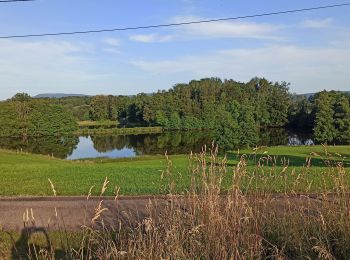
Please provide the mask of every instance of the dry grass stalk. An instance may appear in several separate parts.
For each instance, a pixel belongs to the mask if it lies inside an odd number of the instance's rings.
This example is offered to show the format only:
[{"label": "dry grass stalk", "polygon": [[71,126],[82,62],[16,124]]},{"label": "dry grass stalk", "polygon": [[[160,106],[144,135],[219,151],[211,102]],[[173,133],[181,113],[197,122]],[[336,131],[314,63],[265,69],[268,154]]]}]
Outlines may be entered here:
[{"label": "dry grass stalk", "polygon": [[49,177],[48,180],[50,184],[51,188],[53,192],[53,195],[56,196],[57,196],[57,192],[56,191],[53,183]]},{"label": "dry grass stalk", "polygon": [[[305,191],[309,191],[313,184],[306,178],[312,166],[312,158],[307,158],[304,168],[290,170],[289,160],[272,157],[265,153],[257,160],[254,168],[249,168],[250,159],[241,154],[239,163],[235,166],[232,173],[228,172],[227,158],[218,156],[218,148],[212,144],[211,150],[204,147],[200,154],[190,154],[191,184],[188,193],[181,197],[176,196],[176,183],[170,158],[166,156],[168,165],[161,177],[168,180],[166,191],[170,194],[166,205],[151,200],[148,209],[149,215],[134,227],[126,226],[119,222],[118,230],[111,230],[103,223],[103,214],[106,210],[101,199],[96,207],[90,226],[84,228],[80,249],[70,249],[70,254],[76,259],[298,259],[302,258],[315,259],[346,259],[350,254],[350,205],[348,192],[350,187],[346,177],[348,173],[343,164],[335,161],[333,155],[326,151],[324,161],[327,165],[327,175],[332,181],[331,186],[324,176],[324,190],[318,194],[318,199],[310,198],[307,194],[303,197],[297,195],[302,184]],[[287,186],[287,176],[294,177],[293,192],[283,195],[285,199],[277,200],[275,195],[256,190],[253,184],[258,181],[267,187],[276,184]],[[106,177],[101,190],[101,198],[106,190],[109,182]],[[223,182],[230,178],[231,187],[227,190],[223,188]],[[120,188],[116,187],[115,200],[117,202]],[[98,220],[102,223],[98,228],[94,225]],[[92,195],[90,189],[88,198]]]}]

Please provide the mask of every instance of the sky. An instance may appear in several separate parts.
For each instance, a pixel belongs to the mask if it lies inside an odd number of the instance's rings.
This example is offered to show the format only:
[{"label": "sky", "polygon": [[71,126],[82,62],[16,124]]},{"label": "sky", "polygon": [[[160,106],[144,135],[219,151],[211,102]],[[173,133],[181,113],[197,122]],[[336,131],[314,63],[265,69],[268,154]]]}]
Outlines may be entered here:
[{"label": "sky", "polygon": [[[245,82],[256,76],[266,78],[271,81],[290,82],[290,92],[307,93],[329,89],[349,91],[350,45],[350,6],[331,9],[258,18],[155,29],[150,29],[94,34],[12,39],[0,39],[0,99],[6,99],[18,92],[26,92],[33,96],[42,93],[61,93],[130,95],[142,92],[148,93],[170,88],[178,83],[185,83],[191,80],[212,77],[227,78]],[[206,19],[232,17],[342,3],[342,1],[320,0],[269,1],[251,0],[132,0],[125,1],[105,0],[38,0],[32,2],[0,3],[0,36],[116,28],[201,20]]]}]

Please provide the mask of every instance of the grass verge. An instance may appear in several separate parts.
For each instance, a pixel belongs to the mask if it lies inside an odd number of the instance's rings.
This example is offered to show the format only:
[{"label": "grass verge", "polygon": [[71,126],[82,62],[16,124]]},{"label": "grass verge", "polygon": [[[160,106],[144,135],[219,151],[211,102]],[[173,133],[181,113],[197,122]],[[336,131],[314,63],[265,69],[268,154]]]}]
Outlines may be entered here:
[{"label": "grass verge", "polygon": [[115,126],[117,125],[117,121],[112,121],[106,120],[108,121],[79,121],[78,124],[80,127],[99,126]]},{"label": "grass verge", "polygon": [[163,129],[160,127],[135,127],[133,128],[95,128],[97,129],[82,128],[76,131],[74,135],[120,135],[141,134],[162,133]]},{"label": "grass verge", "polygon": [[[85,195],[90,188],[100,182],[106,177],[110,180],[112,187],[106,191],[106,195],[113,195],[113,189],[115,185],[121,187],[121,195],[154,195],[167,193],[164,189],[166,183],[162,177],[167,165],[165,156],[148,156],[125,159],[98,159],[78,161],[67,161],[46,156],[0,150],[0,196],[31,195],[52,195],[48,179],[52,180],[55,184],[59,195]],[[346,169],[350,166],[350,151],[349,146],[334,146],[330,147],[314,146],[312,147],[263,147],[257,150],[246,150],[229,153],[227,159],[227,172],[223,179],[223,190],[228,189],[234,168],[243,156],[247,161],[247,173],[243,179],[241,189],[247,191],[286,192],[290,191],[305,192],[315,192],[326,189],[332,190],[333,184],[333,175],[329,173],[329,166],[335,167],[341,161]],[[189,189],[191,178],[189,172],[191,164],[188,156],[182,155],[171,156],[173,177],[176,184],[176,193],[184,193]],[[99,191],[95,190],[92,194],[97,195]],[[347,174],[345,178],[350,180]]]},{"label": "grass verge", "polygon": [[[166,183],[167,203],[161,207],[154,201],[149,202],[148,215],[133,226],[126,225],[120,222],[117,229],[110,229],[103,220],[106,209],[102,204],[102,197],[95,210],[89,226],[84,226],[78,236],[74,236],[66,230],[59,231],[58,236],[52,233],[53,239],[44,238],[29,240],[31,227],[11,242],[4,240],[0,248],[0,252],[5,258],[10,254],[15,257],[24,256],[30,259],[54,259],[58,257],[68,259],[347,259],[350,254],[349,189],[348,170],[344,167],[345,157],[340,154],[333,160],[334,155],[326,149],[324,161],[327,167],[313,166],[318,170],[322,169],[331,178],[332,186],[331,190],[324,186],[320,188],[320,200],[306,199],[294,201],[292,195],[278,204],[265,190],[254,194],[256,199],[246,196],[244,190],[256,192],[254,186],[246,186],[244,182],[245,178],[251,179],[248,157],[242,156],[233,168],[228,187],[223,184],[229,170],[227,158],[218,156],[214,147],[209,154],[205,152],[190,156],[189,171],[190,185],[181,200],[176,196],[178,183],[171,158],[166,157],[166,169],[162,175]],[[263,150],[257,167],[262,168],[276,161]],[[296,173],[293,182],[288,183],[290,193],[295,193],[293,187],[297,187],[301,184]],[[108,183],[107,178],[100,189],[102,196],[107,189]],[[285,159],[281,173],[286,175]],[[304,168],[311,168],[309,158]],[[30,223],[29,218],[25,223],[26,228]],[[317,152],[311,156],[321,157]],[[328,195],[330,191],[336,192],[332,196]],[[45,240],[50,242],[42,246]],[[253,156],[258,155],[255,150]],[[118,195],[114,200],[118,201]]]}]

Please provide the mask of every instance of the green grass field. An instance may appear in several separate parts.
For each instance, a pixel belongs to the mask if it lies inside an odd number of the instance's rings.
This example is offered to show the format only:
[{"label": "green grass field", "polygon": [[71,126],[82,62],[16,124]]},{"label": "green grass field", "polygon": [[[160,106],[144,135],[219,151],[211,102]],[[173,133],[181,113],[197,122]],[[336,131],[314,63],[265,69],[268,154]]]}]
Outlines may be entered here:
[{"label": "green grass field", "polygon": [[[121,189],[120,194],[129,195],[154,195],[166,193],[167,180],[162,173],[168,166],[165,156],[148,156],[129,159],[95,159],[80,161],[67,161],[40,155],[20,153],[0,149],[0,196],[29,195],[53,195],[48,179],[52,180],[58,195],[87,195],[90,187],[94,186],[93,193],[98,196],[105,177],[110,181],[106,195],[114,195],[114,188],[117,184]],[[350,186],[350,146],[327,147],[326,152],[323,146],[305,147],[281,147],[263,147],[255,151],[251,150],[234,151],[228,154],[227,169],[223,182],[224,189],[229,187],[233,172],[241,156],[245,155],[247,167],[240,171],[242,175],[241,188],[243,192],[307,192],[336,191],[341,187],[346,193]],[[306,210],[302,207],[292,216],[290,212],[282,218],[276,219],[266,213],[270,210],[266,208],[262,217],[256,219],[262,219],[262,236],[284,248],[286,244],[291,252],[303,241],[301,251],[314,248],[307,243],[310,237],[322,236],[334,238],[334,231],[342,239],[348,234],[347,215],[343,214],[345,220],[338,220],[340,215],[329,214],[322,216],[322,222],[326,221],[329,233],[321,233],[314,227],[309,215],[302,215]],[[191,166],[196,167],[196,154],[191,161],[184,155],[169,156],[172,162],[172,172],[177,191],[181,193],[188,189],[191,177]],[[56,257],[62,256],[72,248],[78,250],[83,243],[83,232],[74,233],[66,230],[49,232],[50,241],[54,246],[53,250]],[[28,252],[26,242],[18,232],[7,232],[0,230],[0,258],[8,259],[12,255],[16,260],[20,253],[24,257]],[[36,235],[29,241],[37,246],[46,247],[47,243],[43,236]],[[98,248],[106,240],[97,240]],[[93,237],[105,239],[100,233],[91,233],[99,235]],[[187,214],[178,216],[180,220],[187,218]],[[179,222],[170,222],[169,226],[174,230],[174,224]],[[347,203],[339,205],[347,211]],[[321,220],[316,220],[315,225],[319,228]],[[207,214],[208,210],[206,206],[204,212],[202,208],[201,214]],[[219,217],[213,217],[210,221],[219,221]],[[188,230],[192,230],[199,225],[194,221],[195,225]],[[244,203],[240,202],[243,208],[248,206]],[[288,230],[282,229],[289,223]],[[167,216],[176,216],[175,212]],[[347,240],[340,241],[347,245]],[[344,230],[345,235],[338,233]],[[187,227],[184,223],[179,227]],[[305,159],[311,157],[311,161]]]},{"label": "green grass field", "polygon": [[[80,161],[67,161],[40,155],[37,155],[0,150],[0,196],[29,195],[53,195],[48,178],[54,183],[58,195],[86,195],[93,185],[93,194],[98,195],[103,181],[107,177],[110,182],[106,195],[114,195],[115,186],[119,186],[121,195],[153,195],[166,193],[167,178],[162,178],[162,172],[166,169],[167,163],[164,156],[148,156],[131,159],[100,159]],[[327,147],[328,155],[322,146],[298,147],[282,147],[261,148],[256,152],[249,150],[229,153],[227,173],[224,178],[224,186],[228,187],[232,178],[232,172],[242,154],[247,154],[248,161],[247,172],[242,179],[242,187],[243,191],[289,192],[287,191],[306,192],[318,191],[326,189],[332,190],[334,185],[334,178],[338,175],[337,162],[343,161],[347,174],[350,167],[350,146],[335,146]],[[191,177],[188,156],[182,155],[169,156],[172,162],[172,172],[177,191],[181,193],[188,189]],[[312,156],[311,164],[307,168],[306,157]],[[346,173],[345,178],[350,179]],[[256,166],[260,161],[260,167]]]}]

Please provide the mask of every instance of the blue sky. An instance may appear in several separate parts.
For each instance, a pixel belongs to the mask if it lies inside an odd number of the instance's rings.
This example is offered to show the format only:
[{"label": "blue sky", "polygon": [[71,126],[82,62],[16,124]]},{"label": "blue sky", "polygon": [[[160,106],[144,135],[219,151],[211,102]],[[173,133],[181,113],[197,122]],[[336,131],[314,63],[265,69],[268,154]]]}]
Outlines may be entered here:
[{"label": "blue sky", "polygon": [[[0,99],[8,98],[18,92],[26,92],[32,95],[51,92],[98,94],[135,94],[141,92],[149,93],[162,89],[168,89],[175,84],[205,77],[231,78],[240,81],[247,81],[256,76],[264,77],[272,81],[286,81],[291,83],[291,92],[302,93],[318,91],[324,89],[350,90],[349,74],[350,60],[350,7],[340,8],[227,22],[223,22],[168,28],[118,32],[84,35],[0,40]],[[70,31],[134,26],[238,16],[251,14],[342,3],[341,1],[308,1],[214,0],[210,1],[202,0],[130,0],[126,1],[106,0],[38,0],[34,2],[22,3],[0,4],[0,36],[6,35]]]}]

